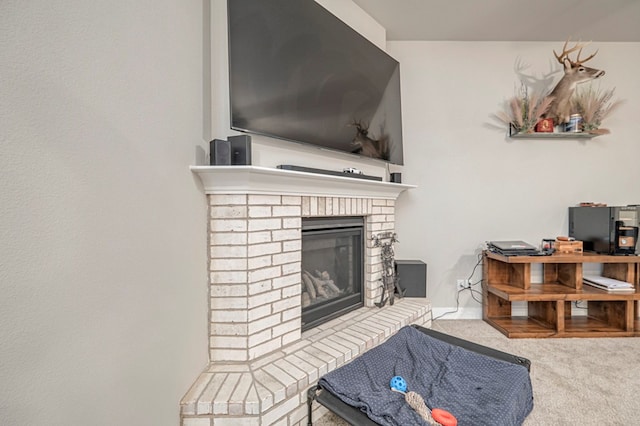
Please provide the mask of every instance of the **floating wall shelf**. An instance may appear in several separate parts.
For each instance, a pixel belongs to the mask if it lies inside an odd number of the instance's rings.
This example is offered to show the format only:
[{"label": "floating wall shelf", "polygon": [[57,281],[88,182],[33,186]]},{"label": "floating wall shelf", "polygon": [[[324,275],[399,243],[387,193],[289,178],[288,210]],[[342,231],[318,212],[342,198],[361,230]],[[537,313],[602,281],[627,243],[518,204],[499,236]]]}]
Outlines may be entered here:
[{"label": "floating wall shelf", "polygon": [[591,139],[600,135],[583,132],[561,132],[555,133],[547,132],[521,133],[517,131],[511,125],[509,128],[509,137],[519,139]]},{"label": "floating wall shelf", "polygon": [[580,132],[572,133],[544,133],[540,132],[538,133],[519,133],[509,134],[510,138],[523,139],[590,139],[599,136],[593,134]]}]

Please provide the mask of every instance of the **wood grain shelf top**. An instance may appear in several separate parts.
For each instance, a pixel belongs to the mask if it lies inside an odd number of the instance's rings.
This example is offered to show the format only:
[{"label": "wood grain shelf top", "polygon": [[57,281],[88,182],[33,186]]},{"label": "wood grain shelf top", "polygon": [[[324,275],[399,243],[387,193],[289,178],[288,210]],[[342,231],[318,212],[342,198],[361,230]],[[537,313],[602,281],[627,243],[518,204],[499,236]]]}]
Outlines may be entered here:
[{"label": "wood grain shelf top", "polygon": [[495,317],[485,320],[491,325],[509,338],[542,338],[593,337],[632,337],[638,335],[632,331],[627,331],[623,329],[612,325],[598,319],[587,316],[575,317],[567,318],[565,322],[565,328],[561,331],[528,317],[522,316],[515,316],[511,317]]},{"label": "wood grain shelf top", "polygon": [[506,284],[491,284],[487,286],[488,291],[508,301],[547,301],[564,300],[568,301],[611,300],[640,300],[640,292],[610,292],[585,285],[580,289],[576,289],[557,283],[543,283],[539,284],[531,284],[531,287],[527,290]]},{"label": "wood grain shelf top", "polygon": [[640,263],[640,256],[619,256],[607,255],[585,252],[587,253],[576,255],[565,255],[533,256],[506,256],[489,251],[485,251],[487,257],[506,263]]}]

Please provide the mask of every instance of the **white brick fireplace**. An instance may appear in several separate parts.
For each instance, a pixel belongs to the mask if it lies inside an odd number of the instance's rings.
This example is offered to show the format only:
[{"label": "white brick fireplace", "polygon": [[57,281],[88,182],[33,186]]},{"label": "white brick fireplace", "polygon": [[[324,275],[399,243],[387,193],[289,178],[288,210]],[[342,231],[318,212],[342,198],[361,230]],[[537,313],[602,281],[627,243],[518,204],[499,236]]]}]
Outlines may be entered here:
[{"label": "white brick fireplace", "polygon": [[[387,338],[402,326],[413,323],[429,324],[430,304],[424,299],[402,299],[381,309],[373,304],[380,299],[382,267],[379,248],[373,246],[372,235],[394,230],[395,201],[401,192],[414,186],[338,176],[332,176],[250,166],[191,167],[202,182],[209,206],[209,344],[210,364],[197,379],[181,402],[182,426],[267,425],[306,425],[306,389],[317,381],[319,377]],[[301,235],[302,217],[360,216],[364,218],[365,228],[363,307],[305,332],[301,333]]]}]

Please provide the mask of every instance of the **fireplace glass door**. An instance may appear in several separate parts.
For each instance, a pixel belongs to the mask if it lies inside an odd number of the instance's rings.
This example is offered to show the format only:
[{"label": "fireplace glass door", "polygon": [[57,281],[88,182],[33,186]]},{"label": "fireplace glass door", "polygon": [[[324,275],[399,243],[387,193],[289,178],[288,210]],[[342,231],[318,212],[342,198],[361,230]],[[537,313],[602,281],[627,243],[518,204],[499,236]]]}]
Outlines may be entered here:
[{"label": "fireplace glass door", "polygon": [[302,232],[302,331],[309,329],[359,307],[363,306],[363,244],[364,221],[362,217],[324,217],[303,219]]}]

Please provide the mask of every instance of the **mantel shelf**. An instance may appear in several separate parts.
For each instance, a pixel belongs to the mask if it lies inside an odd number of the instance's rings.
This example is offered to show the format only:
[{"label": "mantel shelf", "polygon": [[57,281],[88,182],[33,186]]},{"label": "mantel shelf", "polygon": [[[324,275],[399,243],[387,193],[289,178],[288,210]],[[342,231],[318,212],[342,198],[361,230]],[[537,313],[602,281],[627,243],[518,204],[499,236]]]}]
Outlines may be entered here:
[{"label": "mantel shelf", "polygon": [[403,184],[321,174],[254,166],[190,166],[191,171],[200,178],[205,194],[269,194],[292,195],[331,196],[346,196],[358,198],[372,198],[395,199],[403,192],[417,186]]}]

